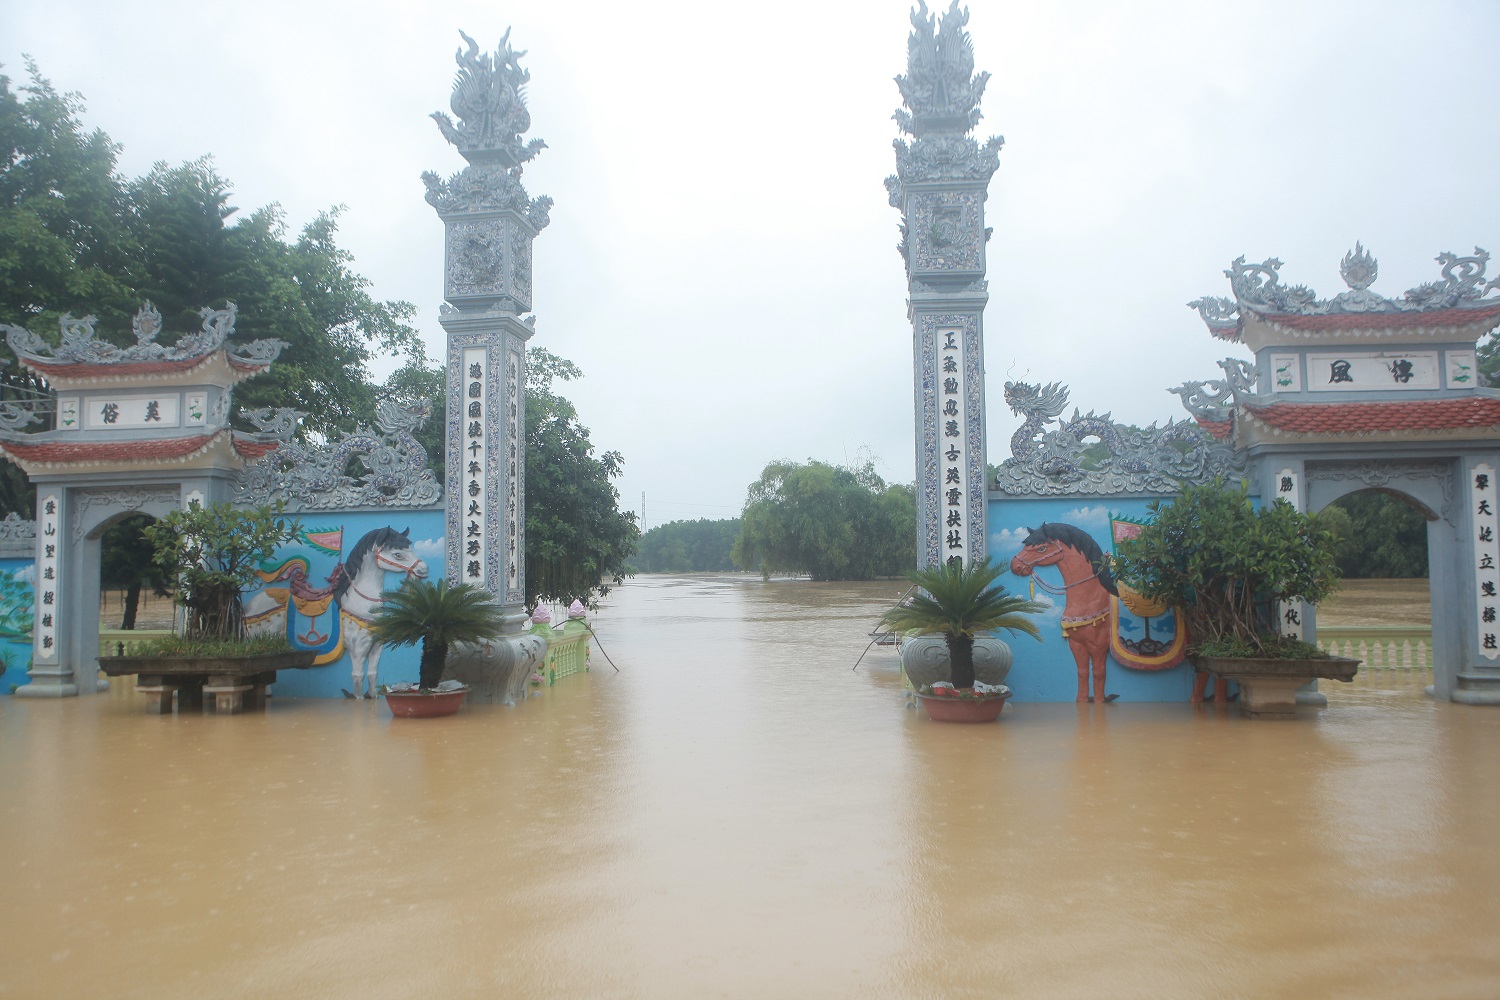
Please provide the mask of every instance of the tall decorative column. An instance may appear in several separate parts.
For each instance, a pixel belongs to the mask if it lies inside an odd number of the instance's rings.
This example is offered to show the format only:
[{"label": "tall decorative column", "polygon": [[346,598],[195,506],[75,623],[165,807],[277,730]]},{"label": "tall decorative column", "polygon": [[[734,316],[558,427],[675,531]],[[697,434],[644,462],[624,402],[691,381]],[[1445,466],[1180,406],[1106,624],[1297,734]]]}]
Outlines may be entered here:
[{"label": "tall decorative column", "polygon": [[521,140],[531,123],[523,92],[530,75],[518,62],[525,53],[510,48],[508,30],[494,55],[481,55],[475,41],[460,32],[467,47],[457,51],[458,70],[450,103],[458,124],[442,113],[432,115],[443,134],[469,162],[460,172],[444,180],[432,172],[423,174],[428,200],[445,224],[444,305],[439,319],[447,334],[447,580],[483,586],[503,606],[510,636],[450,660],[455,672],[479,683],[476,695],[513,701],[536,659],[538,639],[520,634],[525,617],[525,540],[524,371],[526,343],[532,334],[532,240],[549,223],[550,197],[530,198],[521,182],[522,166],[546,146],[542,139]]},{"label": "tall decorative column", "polygon": [[974,74],[973,45],[965,28],[969,14],[955,0],[940,21],[921,1],[911,16],[907,74],[895,78],[906,106],[894,116],[901,130],[912,138],[895,140],[897,174],[886,179],[891,205],[903,212],[899,250],[905,260],[914,337],[918,538],[918,563],[924,568],[958,557],[969,563],[987,559],[983,312],[987,300],[985,246],[991,231],[984,226],[984,202],[1004,138],[991,137],[982,146],[969,134],[982,116],[978,107],[989,73]]}]

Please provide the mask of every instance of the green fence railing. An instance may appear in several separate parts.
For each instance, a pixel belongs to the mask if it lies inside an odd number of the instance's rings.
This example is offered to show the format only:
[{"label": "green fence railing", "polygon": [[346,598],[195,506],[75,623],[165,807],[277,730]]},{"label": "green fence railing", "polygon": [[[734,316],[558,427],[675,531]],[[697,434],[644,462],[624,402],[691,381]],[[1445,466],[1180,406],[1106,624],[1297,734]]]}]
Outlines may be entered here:
[{"label": "green fence railing", "polygon": [[577,620],[569,620],[556,630],[545,624],[534,624],[531,628],[532,633],[547,639],[548,647],[545,660],[540,671],[549,686],[556,683],[559,678],[588,671],[590,650],[588,628],[584,622]]},{"label": "green fence railing", "polygon": [[98,655],[105,656],[133,654],[140,645],[162,637],[168,637],[174,634],[172,630],[139,629],[127,630],[101,628]]}]

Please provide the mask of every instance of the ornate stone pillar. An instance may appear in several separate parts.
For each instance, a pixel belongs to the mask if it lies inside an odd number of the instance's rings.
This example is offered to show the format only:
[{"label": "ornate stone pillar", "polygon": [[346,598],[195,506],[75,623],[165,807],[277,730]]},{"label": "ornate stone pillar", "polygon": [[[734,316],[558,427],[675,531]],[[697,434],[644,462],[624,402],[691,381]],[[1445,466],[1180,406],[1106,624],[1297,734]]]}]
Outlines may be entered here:
[{"label": "ornate stone pillar", "polygon": [[983,312],[987,303],[985,247],[991,231],[984,226],[984,204],[1003,138],[991,137],[982,146],[968,134],[982,117],[978,107],[989,73],[974,74],[972,44],[965,27],[969,15],[955,1],[940,22],[921,1],[911,17],[907,74],[896,78],[906,106],[894,114],[900,129],[913,138],[895,140],[897,174],[886,179],[891,205],[903,212],[901,252],[907,268],[910,318],[914,331],[918,563],[925,568],[958,556],[967,563],[987,560]]},{"label": "ornate stone pillar", "polygon": [[534,331],[532,300],[532,240],[549,223],[550,197],[530,198],[521,183],[522,166],[546,146],[542,139],[520,140],[531,124],[523,91],[529,75],[508,43],[508,30],[494,55],[480,55],[476,42],[460,32],[467,46],[456,53],[458,71],[450,104],[458,124],[442,113],[432,115],[443,133],[469,163],[446,181],[430,171],[423,175],[428,200],[445,224],[444,304],[440,320],[447,334],[447,529],[446,578],[452,583],[471,583],[490,591],[503,607],[511,637],[449,658],[454,673],[476,685],[477,698],[514,701],[539,655],[536,637],[521,634],[525,613],[525,466],[524,371],[526,342]]}]

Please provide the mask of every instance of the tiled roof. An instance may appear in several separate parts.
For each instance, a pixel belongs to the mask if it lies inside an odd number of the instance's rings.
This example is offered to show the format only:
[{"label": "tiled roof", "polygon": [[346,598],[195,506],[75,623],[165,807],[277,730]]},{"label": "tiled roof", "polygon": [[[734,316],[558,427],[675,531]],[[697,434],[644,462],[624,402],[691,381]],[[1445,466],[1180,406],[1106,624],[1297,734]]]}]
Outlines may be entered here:
[{"label": "tiled roof", "polygon": [[65,376],[69,378],[117,378],[127,376],[155,375],[189,371],[205,363],[212,356],[175,360],[165,360],[131,363],[92,364],[73,362],[48,362],[29,357],[22,357],[23,364],[45,376]]},{"label": "tiled roof", "polygon": [[167,438],[150,440],[69,442],[51,441],[33,443],[10,440],[0,441],[0,450],[21,461],[52,464],[163,461],[188,458],[207,448],[222,431],[181,438]]},{"label": "tiled roof", "polygon": [[1248,406],[1244,408],[1256,420],[1283,431],[1306,434],[1356,434],[1380,432],[1485,429],[1500,427],[1500,399],[1485,397],[1471,397],[1462,399],[1401,401],[1364,403],[1274,404],[1263,407]]},{"label": "tiled roof", "polygon": [[1217,440],[1226,440],[1231,436],[1233,428],[1232,421],[1228,419],[1221,421],[1214,421],[1205,417],[1195,416],[1194,418],[1200,427]]},{"label": "tiled roof", "polygon": [[235,450],[242,458],[253,461],[277,449],[280,445],[280,441],[258,441],[235,434],[232,438],[232,443]]},{"label": "tiled roof", "polygon": [[1334,313],[1316,315],[1258,312],[1264,319],[1283,327],[1311,331],[1442,328],[1469,326],[1483,321],[1491,325],[1500,320],[1500,301],[1480,308],[1456,308],[1428,311],[1396,312]]}]

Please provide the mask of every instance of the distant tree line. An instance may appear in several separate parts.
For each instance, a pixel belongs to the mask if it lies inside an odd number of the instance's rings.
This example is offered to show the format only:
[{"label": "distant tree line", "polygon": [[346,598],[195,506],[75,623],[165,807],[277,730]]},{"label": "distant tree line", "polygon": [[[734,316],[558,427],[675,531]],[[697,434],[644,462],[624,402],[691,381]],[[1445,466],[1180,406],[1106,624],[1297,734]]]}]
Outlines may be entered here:
[{"label": "distant tree line", "polygon": [[849,580],[901,575],[916,566],[916,512],[914,487],[902,484],[887,485],[874,469],[873,462],[845,468],[811,460],[805,464],[778,460],[767,465],[758,480],[751,485],[731,556],[735,563],[768,576],[774,573],[808,574],[815,580]]},{"label": "distant tree line", "polygon": [[637,553],[628,564],[630,571],[638,573],[724,572],[740,569],[730,552],[741,529],[741,519],[716,519],[681,520],[655,526],[641,536]]}]

